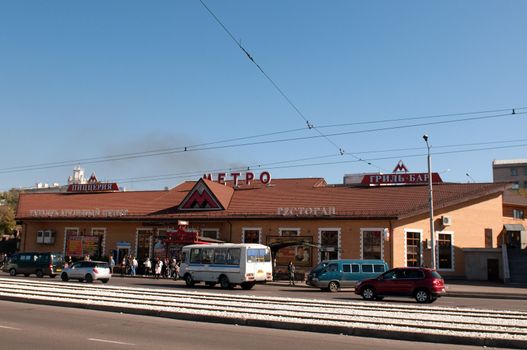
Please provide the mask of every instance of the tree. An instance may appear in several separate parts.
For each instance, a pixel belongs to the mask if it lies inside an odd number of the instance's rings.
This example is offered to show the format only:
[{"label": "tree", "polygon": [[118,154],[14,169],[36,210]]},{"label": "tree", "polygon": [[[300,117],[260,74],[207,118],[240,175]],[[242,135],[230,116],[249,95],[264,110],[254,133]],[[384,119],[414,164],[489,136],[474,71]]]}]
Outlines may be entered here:
[{"label": "tree", "polygon": [[14,210],[10,207],[6,205],[2,205],[1,207],[0,205],[0,234],[4,234],[8,235],[12,234],[13,230],[15,229],[16,225]]}]

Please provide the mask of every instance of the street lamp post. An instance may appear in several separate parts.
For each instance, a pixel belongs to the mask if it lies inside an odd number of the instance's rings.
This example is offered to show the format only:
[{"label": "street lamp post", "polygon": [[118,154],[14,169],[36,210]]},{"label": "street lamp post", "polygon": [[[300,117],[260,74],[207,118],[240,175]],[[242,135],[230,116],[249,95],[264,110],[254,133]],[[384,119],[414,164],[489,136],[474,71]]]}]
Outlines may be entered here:
[{"label": "street lamp post", "polygon": [[422,136],[426,143],[428,152],[427,163],[428,161],[428,169],[429,191],[429,217],[430,225],[431,247],[431,268],[436,270],[435,240],[434,221],[433,200],[432,177],[431,163],[430,146],[428,142],[428,135],[426,134]]}]

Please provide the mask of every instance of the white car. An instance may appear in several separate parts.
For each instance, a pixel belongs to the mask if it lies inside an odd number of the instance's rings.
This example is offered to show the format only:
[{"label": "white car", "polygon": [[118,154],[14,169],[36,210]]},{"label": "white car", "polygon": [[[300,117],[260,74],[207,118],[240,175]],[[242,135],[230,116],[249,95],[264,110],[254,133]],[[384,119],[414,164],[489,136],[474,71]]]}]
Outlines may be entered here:
[{"label": "white car", "polygon": [[80,281],[80,282],[85,281],[91,283],[95,280],[99,280],[104,283],[106,283],[110,280],[111,276],[110,268],[107,262],[97,261],[81,261],[75,263],[68,267],[63,269],[61,276],[62,281],[67,281],[70,279],[76,279]]}]

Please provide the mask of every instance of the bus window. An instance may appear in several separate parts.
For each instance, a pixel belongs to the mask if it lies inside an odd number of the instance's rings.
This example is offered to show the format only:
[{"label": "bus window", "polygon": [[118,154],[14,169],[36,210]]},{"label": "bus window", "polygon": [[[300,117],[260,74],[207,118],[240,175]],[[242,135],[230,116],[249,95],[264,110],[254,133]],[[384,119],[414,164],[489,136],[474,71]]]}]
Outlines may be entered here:
[{"label": "bus window", "polygon": [[366,264],[362,265],[362,272],[365,273],[369,273],[373,272],[373,265],[369,264]]},{"label": "bus window", "polygon": [[380,264],[375,264],[374,267],[374,272],[376,272],[380,273],[385,272],[385,266]]},{"label": "bus window", "polygon": [[270,253],[268,249],[248,249],[247,254],[247,262],[270,262],[271,258]]},{"label": "bus window", "polygon": [[349,264],[343,264],[342,267],[343,268],[343,272],[348,273],[352,272],[351,271],[351,265]]},{"label": "bus window", "polygon": [[215,249],[214,256],[214,264],[226,264],[227,253],[227,249]]},{"label": "bus window", "polygon": [[352,273],[359,273],[360,271],[359,264],[353,264],[351,265],[352,271]]},{"label": "bus window", "polygon": [[201,263],[204,264],[209,264],[213,262],[214,254],[214,249],[212,248],[205,248],[203,249],[202,250]]},{"label": "bus window", "polygon": [[240,264],[240,260],[241,250],[240,248],[230,248],[232,249],[228,249],[227,260],[227,264],[232,265],[238,265]]},{"label": "bus window", "polygon": [[190,263],[201,263],[201,250],[197,248],[193,248],[190,253]]}]

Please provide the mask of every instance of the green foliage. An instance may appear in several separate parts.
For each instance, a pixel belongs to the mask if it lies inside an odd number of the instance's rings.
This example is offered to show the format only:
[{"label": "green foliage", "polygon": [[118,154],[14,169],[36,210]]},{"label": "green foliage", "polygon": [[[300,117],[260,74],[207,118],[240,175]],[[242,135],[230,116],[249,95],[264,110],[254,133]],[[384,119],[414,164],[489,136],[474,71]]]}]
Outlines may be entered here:
[{"label": "green foliage", "polygon": [[15,216],[14,210],[10,207],[6,205],[2,205],[4,206],[0,206],[0,234],[11,234],[13,231],[16,225]]},{"label": "green foliage", "polygon": [[19,197],[20,191],[16,189],[12,189],[5,192],[0,192],[0,234],[10,235],[16,227],[15,212],[17,208]]}]

